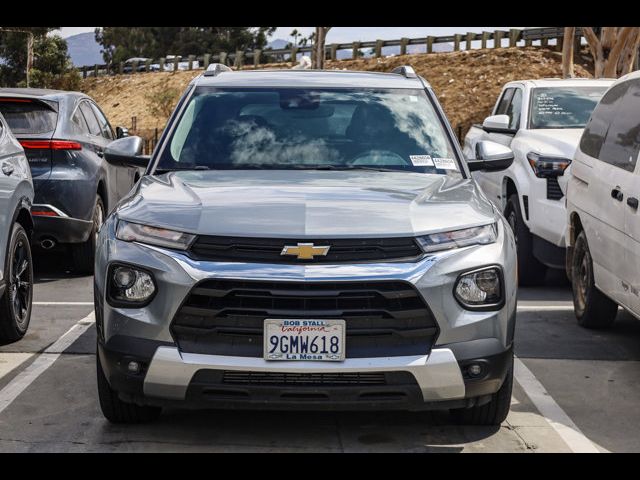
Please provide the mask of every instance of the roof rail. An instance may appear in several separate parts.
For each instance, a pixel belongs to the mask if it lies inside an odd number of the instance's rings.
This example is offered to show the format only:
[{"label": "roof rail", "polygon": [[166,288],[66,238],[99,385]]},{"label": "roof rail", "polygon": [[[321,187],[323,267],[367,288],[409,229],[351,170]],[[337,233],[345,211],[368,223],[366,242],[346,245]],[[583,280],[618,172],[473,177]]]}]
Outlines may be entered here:
[{"label": "roof rail", "polygon": [[206,71],[204,72],[204,76],[208,77],[212,76],[216,76],[221,73],[224,72],[231,72],[232,70],[231,68],[223,64],[219,63],[213,63],[208,66]]},{"label": "roof rail", "polygon": [[404,66],[397,67],[393,69],[391,73],[403,75],[406,78],[417,78],[417,74],[416,73],[412,67],[408,65],[404,65]]}]

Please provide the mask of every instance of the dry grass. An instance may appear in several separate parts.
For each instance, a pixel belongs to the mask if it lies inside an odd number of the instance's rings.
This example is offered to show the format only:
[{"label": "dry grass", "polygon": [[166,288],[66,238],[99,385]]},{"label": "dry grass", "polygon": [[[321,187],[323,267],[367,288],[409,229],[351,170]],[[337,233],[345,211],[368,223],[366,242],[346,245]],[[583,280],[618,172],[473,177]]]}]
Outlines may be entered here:
[{"label": "dry grass", "polygon": [[[395,67],[408,64],[431,83],[454,129],[461,127],[464,134],[471,124],[479,122],[489,114],[499,92],[506,82],[520,79],[557,77],[561,76],[561,53],[538,47],[519,48],[489,49],[444,53],[406,55],[387,58],[332,61],[327,62],[327,68],[389,72]],[[93,97],[105,111],[114,125],[131,126],[131,117],[137,116],[138,133],[148,136],[155,128],[163,129],[166,119],[152,116],[145,95],[151,92],[159,92],[167,88],[176,88],[182,92],[192,78],[199,75],[202,71],[169,72],[90,78],[83,81],[83,91]],[[575,65],[575,72],[577,77],[591,77],[586,65]],[[291,68],[286,64],[264,65],[265,68]]]}]

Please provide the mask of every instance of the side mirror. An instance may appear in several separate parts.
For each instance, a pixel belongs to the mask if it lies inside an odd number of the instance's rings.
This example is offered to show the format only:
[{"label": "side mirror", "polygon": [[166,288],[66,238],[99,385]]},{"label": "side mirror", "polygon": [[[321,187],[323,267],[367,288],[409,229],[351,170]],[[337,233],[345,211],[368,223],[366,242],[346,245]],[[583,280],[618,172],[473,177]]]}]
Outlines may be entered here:
[{"label": "side mirror", "polygon": [[147,167],[149,162],[149,156],[141,156],[143,143],[142,137],[134,136],[123,137],[108,144],[104,151],[104,157],[107,162],[114,165],[119,166]]},{"label": "side mirror", "polygon": [[126,127],[118,126],[116,128],[116,137],[117,139],[124,138],[129,136],[129,132],[127,128]]},{"label": "side mirror", "polygon": [[493,115],[488,117],[484,120],[482,125],[483,129],[487,132],[504,133],[515,133],[515,130],[509,128],[509,116],[504,114],[499,115]]},{"label": "side mirror", "polygon": [[476,144],[476,160],[467,162],[470,171],[497,171],[509,168],[513,162],[514,158],[513,151],[508,147],[496,142],[486,140],[480,141]]}]

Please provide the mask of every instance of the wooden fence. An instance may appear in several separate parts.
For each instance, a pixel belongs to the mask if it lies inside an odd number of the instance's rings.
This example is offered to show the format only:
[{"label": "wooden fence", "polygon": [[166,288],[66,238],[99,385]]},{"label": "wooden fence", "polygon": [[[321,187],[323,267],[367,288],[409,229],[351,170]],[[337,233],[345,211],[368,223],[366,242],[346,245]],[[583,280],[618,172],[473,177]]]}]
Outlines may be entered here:
[{"label": "wooden fence", "polygon": [[[458,34],[443,36],[430,36],[418,38],[403,38],[395,40],[381,40],[335,44],[330,44],[325,47],[325,54],[328,59],[336,60],[338,51],[351,51],[351,59],[360,57],[363,49],[372,49],[375,57],[383,57],[383,47],[399,46],[401,55],[406,54],[408,45],[424,45],[426,53],[432,53],[434,44],[452,44],[454,51],[473,48],[473,42],[479,42],[479,48],[524,47],[538,45],[549,48],[555,40],[555,48],[561,52],[564,33],[564,27],[545,27],[539,28],[501,30],[490,32]],[[210,53],[199,55],[177,56],[170,58],[148,59],[143,63],[133,62],[127,65],[123,62],[117,64],[100,64],[79,67],[83,77],[91,76],[158,71],[177,71],[181,62],[188,70],[199,69],[206,69],[210,63],[221,63],[232,66],[241,67],[252,64],[256,68],[265,63],[279,63],[290,62],[299,55],[311,52],[312,46],[299,47],[293,46],[287,49],[268,49],[262,50]],[[579,46],[582,36],[581,27],[577,27],[574,41]]]}]

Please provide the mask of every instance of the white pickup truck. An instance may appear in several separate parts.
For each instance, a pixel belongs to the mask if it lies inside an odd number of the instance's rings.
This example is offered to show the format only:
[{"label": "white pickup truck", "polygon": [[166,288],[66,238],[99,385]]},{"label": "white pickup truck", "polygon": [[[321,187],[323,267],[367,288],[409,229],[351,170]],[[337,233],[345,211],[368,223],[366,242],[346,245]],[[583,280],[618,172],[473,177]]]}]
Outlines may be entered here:
[{"label": "white pickup truck", "polygon": [[487,196],[504,214],[515,233],[517,243],[519,279],[521,285],[538,285],[543,282],[547,268],[565,269],[565,234],[567,227],[565,199],[567,180],[570,170],[570,164],[584,128],[594,108],[613,80],[573,79],[542,79],[509,82],[504,86],[491,115],[480,125],[473,125],[464,139],[464,153],[468,159],[476,159],[476,144],[482,140],[491,140],[511,147],[515,156],[512,166],[499,172],[476,171],[473,175]]}]

